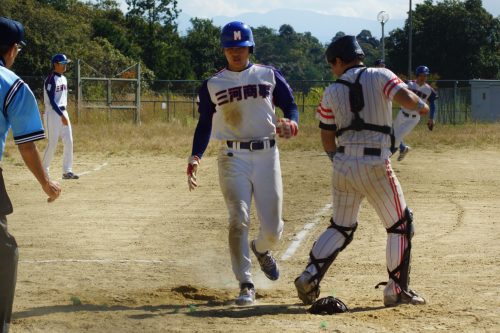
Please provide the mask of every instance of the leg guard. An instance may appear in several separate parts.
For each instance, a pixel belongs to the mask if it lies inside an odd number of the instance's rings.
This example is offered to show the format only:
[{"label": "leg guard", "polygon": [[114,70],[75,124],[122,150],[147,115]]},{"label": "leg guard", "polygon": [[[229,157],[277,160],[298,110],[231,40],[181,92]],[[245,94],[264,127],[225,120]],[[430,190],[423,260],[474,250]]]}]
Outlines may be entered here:
[{"label": "leg guard", "polygon": [[[305,304],[311,304],[319,296],[320,290],[319,284],[323,278],[340,251],[346,248],[352,240],[357,227],[357,223],[352,227],[345,227],[335,224],[332,217],[330,226],[326,229],[333,229],[344,236],[344,243],[332,253],[324,258],[318,259],[313,254],[313,250],[309,254],[309,262],[303,274],[295,280],[295,284],[299,292],[299,296]],[[314,266],[316,273],[313,275],[307,267]],[[307,281],[302,281],[304,280],[307,275]],[[307,287],[303,285],[307,283]],[[313,246],[313,248],[317,243],[317,242]]]},{"label": "leg guard", "polygon": [[412,238],[414,233],[413,220],[413,215],[410,209],[407,207],[405,210],[405,215],[391,227],[387,229],[387,233],[391,233],[404,235],[407,241],[407,246],[403,253],[402,259],[399,265],[395,269],[391,271],[388,269],[389,278],[393,280],[397,284],[401,290],[405,291],[409,291],[410,275],[411,243]]},{"label": "leg guard", "polygon": [[10,235],[7,231],[6,219],[5,216],[0,216],[0,332],[3,332],[3,328],[7,328],[10,324],[17,276],[18,253],[17,244],[13,236]]}]

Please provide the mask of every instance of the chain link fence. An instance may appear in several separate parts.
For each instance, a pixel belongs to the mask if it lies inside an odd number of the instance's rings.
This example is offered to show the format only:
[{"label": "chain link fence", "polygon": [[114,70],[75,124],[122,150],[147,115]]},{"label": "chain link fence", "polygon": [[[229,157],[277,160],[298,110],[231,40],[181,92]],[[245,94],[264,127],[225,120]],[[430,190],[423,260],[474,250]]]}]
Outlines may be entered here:
[{"label": "chain link fence", "polygon": [[[156,80],[146,84],[150,89],[142,89],[141,98],[141,121],[145,122],[152,121],[158,121],[188,123],[197,119],[197,93],[203,81],[199,80]],[[436,90],[439,97],[436,102],[437,110],[437,122],[444,124],[460,124],[471,120],[471,87],[469,81],[447,80],[429,82]],[[314,119],[315,110],[320,102],[324,89],[334,81],[288,81],[294,93],[295,97],[302,119]],[[41,106],[43,102],[43,83],[44,77],[34,76],[29,76],[22,79],[31,87]],[[69,95],[71,103],[75,103],[76,85],[74,78],[68,75]],[[115,99],[111,102],[124,104],[132,102],[126,99],[118,100],[125,95],[119,93],[120,86],[115,86],[113,95]],[[113,111],[123,115],[117,119],[127,119],[134,120],[133,112],[125,110]],[[83,112],[96,114],[105,113],[108,120],[110,112],[88,109]],[[86,96],[88,102],[96,102],[100,100],[98,96]],[[82,115],[80,121],[85,121],[93,117]],[[69,105],[70,113],[76,107]]]}]

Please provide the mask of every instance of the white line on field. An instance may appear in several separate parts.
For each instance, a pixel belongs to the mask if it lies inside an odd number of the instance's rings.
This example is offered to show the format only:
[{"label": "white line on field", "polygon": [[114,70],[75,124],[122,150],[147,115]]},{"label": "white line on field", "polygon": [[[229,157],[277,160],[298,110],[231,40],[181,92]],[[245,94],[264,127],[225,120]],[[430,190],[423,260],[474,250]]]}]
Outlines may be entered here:
[{"label": "white line on field", "polygon": [[291,257],[299,247],[301,242],[312,228],[314,228],[317,223],[321,220],[321,216],[325,214],[329,210],[332,208],[332,204],[329,203],[316,213],[310,222],[306,223],[301,231],[296,234],[292,242],[284,254],[282,255],[281,260],[285,261]]},{"label": "white line on field", "polygon": [[83,171],[85,172],[78,173],[79,176],[89,174],[89,173],[101,170],[102,168],[108,165],[108,163],[106,162],[104,163],[100,165],[99,165],[92,170],[88,171]]},{"label": "white line on field", "polygon": [[102,264],[121,263],[125,264],[132,263],[137,263],[152,264],[172,262],[172,261],[157,260],[151,259],[92,259],[51,259],[49,260],[20,260],[19,263],[38,264],[64,263],[97,263]]}]

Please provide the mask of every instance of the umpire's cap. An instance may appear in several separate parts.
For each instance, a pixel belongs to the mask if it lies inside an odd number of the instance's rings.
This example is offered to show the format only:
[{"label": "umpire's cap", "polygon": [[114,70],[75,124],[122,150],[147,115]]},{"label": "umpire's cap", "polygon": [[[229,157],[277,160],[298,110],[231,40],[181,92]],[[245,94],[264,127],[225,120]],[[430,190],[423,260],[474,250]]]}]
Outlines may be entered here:
[{"label": "umpire's cap", "polygon": [[5,17],[0,17],[0,45],[5,46],[10,46],[16,43],[24,46],[27,44],[24,40],[25,34],[23,25],[19,22]]},{"label": "umpire's cap", "polygon": [[64,54],[57,54],[53,56],[51,62],[52,60],[52,64],[58,63],[63,64],[67,64],[71,62],[71,60],[67,58],[68,57]]},{"label": "umpire's cap", "polygon": [[250,27],[246,24],[242,22],[237,21],[233,21],[225,25],[222,29],[220,39],[221,45],[223,48],[238,47],[249,47],[254,48],[255,44],[252,31]]},{"label": "umpire's cap", "polygon": [[362,49],[357,41],[355,36],[347,35],[332,42],[328,47],[325,53],[328,63],[334,63],[336,58],[340,58],[343,62],[350,62],[356,59],[363,59],[365,55]]}]

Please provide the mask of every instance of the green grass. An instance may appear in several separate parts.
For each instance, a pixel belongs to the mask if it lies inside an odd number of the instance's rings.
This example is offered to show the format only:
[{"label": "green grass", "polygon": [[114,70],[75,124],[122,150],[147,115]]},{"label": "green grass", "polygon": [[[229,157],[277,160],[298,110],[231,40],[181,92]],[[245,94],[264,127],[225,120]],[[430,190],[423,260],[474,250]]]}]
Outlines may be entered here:
[{"label": "green grass", "polygon": [[[188,105],[183,109],[178,106],[174,117],[173,112],[167,117],[165,110],[158,110],[146,109],[142,111],[141,124],[137,125],[133,122],[133,110],[113,110],[110,115],[107,111],[86,111],[77,122],[75,113],[71,115],[73,123],[74,149],[76,153],[97,153],[109,156],[115,155],[128,156],[139,154],[167,154],[180,157],[186,157],[190,154],[193,135],[197,120],[192,117],[192,107]],[[432,132],[427,130],[425,116],[412,133],[405,138],[406,143],[416,148],[420,147],[437,150],[446,149],[477,148],[500,148],[500,123],[468,123],[457,125],[443,125],[438,123]],[[293,150],[304,151],[313,150],[322,151],[317,120],[314,119],[315,107],[310,107],[300,114],[299,136],[289,140],[280,140],[279,145],[282,151]],[[5,160],[17,153],[11,138],[7,141]],[[217,150],[217,144],[212,141],[207,150],[206,155],[213,155]],[[38,143],[38,147],[42,151],[46,145],[45,140]],[[62,152],[62,143],[57,151]]]}]

